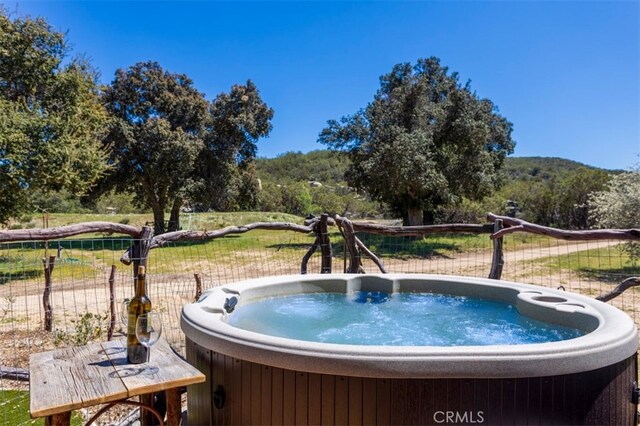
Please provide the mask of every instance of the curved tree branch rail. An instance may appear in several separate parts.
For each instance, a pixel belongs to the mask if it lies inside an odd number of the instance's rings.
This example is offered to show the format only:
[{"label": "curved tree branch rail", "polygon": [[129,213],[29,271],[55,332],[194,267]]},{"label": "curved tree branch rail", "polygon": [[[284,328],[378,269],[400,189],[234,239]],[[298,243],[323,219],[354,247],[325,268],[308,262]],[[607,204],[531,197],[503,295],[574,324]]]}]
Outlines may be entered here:
[{"label": "curved tree branch rail", "polygon": [[494,222],[499,219],[503,222],[504,228],[496,232],[492,232],[491,239],[496,239],[515,232],[526,232],[534,234],[542,235],[558,239],[573,241],[608,240],[640,240],[640,229],[613,229],[581,230],[573,231],[565,230],[533,224],[520,219],[505,216],[501,216],[489,213],[487,217],[489,221]]},{"label": "curved tree branch rail", "polygon": [[35,241],[45,241],[70,237],[82,234],[93,233],[113,233],[129,235],[133,238],[140,238],[142,233],[142,229],[130,225],[108,222],[88,222],[45,229],[36,228],[32,229],[4,230],[0,230],[0,242]]},{"label": "curved tree branch rail", "polygon": [[[413,226],[392,226],[363,222],[351,222],[354,232],[366,232],[374,234],[403,237],[418,237],[433,234],[461,233],[478,234],[492,234],[494,229],[492,224],[447,224],[435,225]],[[336,214],[333,221],[340,222],[345,219]]]},{"label": "curved tree branch rail", "polygon": [[609,292],[599,296],[595,299],[605,302],[607,302],[622,294],[625,291],[630,288],[640,285],[640,277],[631,277],[621,282],[616,288]]},{"label": "curved tree branch rail", "polygon": [[240,226],[232,226],[213,231],[178,231],[167,233],[152,237],[149,245],[149,249],[161,247],[170,242],[187,241],[195,241],[210,240],[226,236],[232,234],[241,234],[256,229],[286,231],[291,231],[303,233],[309,233],[314,231],[314,225],[308,226],[282,222],[258,222]]}]

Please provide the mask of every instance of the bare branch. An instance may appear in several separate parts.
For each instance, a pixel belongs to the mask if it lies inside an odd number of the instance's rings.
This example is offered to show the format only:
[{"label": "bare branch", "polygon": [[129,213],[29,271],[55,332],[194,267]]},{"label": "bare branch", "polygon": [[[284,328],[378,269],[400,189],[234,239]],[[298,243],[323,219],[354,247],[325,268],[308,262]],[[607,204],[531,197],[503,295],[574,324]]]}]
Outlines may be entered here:
[{"label": "bare branch", "polygon": [[[353,227],[355,232],[367,232],[375,234],[397,236],[423,236],[429,234],[456,233],[487,234],[493,233],[493,224],[448,224],[436,225],[414,226],[389,226],[371,223],[361,222],[352,222]],[[345,219],[337,215],[333,218],[338,224]]]},{"label": "bare branch", "polygon": [[201,275],[198,273],[193,273],[196,284],[195,290],[194,303],[197,302],[200,298],[202,294],[202,284]]},{"label": "bare branch", "polygon": [[488,220],[492,222],[500,218],[506,227],[499,231],[491,234],[491,239],[499,238],[507,234],[514,232],[527,232],[552,237],[558,239],[575,241],[598,240],[612,239],[619,240],[640,240],[640,229],[616,229],[584,230],[572,231],[532,224],[523,220],[489,213]]},{"label": "bare branch", "polygon": [[605,302],[609,301],[620,295],[625,291],[630,288],[640,285],[640,277],[632,277],[625,280],[621,283],[613,290],[610,292],[597,297],[595,299]]},{"label": "bare branch", "polygon": [[133,226],[122,224],[107,222],[88,222],[52,228],[40,229],[0,230],[0,242],[26,241],[33,240],[45,240],[59,239],[86,233],[111,233],[124,234],[136,238],[140,236],[141,229]]},{"label": "bare branch", "polygon": [[358,246],[378,267],[382,273],[388,273],[388,271],[384,265],[381,259],[380,259],[369,249],[365,245],[356,235],[355,239]]},{"label": "bare branch", "polygon": [[28,369],[19,368],[4,366],[0,366],[0,380],[4,380],[29,381],[30,375]]},{"label": "bare branch", "polygon": [[293,231],[303,233],[308,233],[313,231],[313,226],[307,226],[290,223],[276,222],[258,222],[240,226],[232,226],[214,231],[188,231],[190,230],[172,232],[154,236],[151,240],[150,249],[158,248],[170,242],[183,241],[191,241],[208,240],[223,237],[230,234],[241,234],[256,229]]},{"label": "bare branch", "polygon": [[314,242],[305,255],[303,256],[301,264],[301,274],[307,274],[308,266],[308,262],[311,257],[313,254],[317,249],[319,243],[319,239],[317,236]]}]

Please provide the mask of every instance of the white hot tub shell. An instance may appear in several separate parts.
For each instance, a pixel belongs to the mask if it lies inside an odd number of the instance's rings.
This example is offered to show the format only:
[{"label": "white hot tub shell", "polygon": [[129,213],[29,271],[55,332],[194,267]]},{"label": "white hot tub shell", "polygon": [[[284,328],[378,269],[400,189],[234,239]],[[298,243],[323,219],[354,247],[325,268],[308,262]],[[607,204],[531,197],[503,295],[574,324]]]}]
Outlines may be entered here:
[{"label": "white hot tub shell", "polygon": [[[623,312],[609,305],[581,295],[520,283],[466,277],[411,274],[359,275],[333,274],[267,277],[214,288],[204,293],[198,302],[184,306],[180,323],[187,338],[187,359],[209,376],[209,383],[189,389],[190,422],[230,424],[248,422],[262,424],[287,420],[286,412],[295,423],[311,422],[310,416],[316,415],[337,423],[342,411],[335,403],[340,397],[340,382],[347,384],[347,412],[360,417],[375,414],[376,423],[438,423],[437,413],[450,411],[475,413],[487,421],[517,420],[518,404],[526,404],[527,421],[542,424],[551,420],[566,424],[633,423],[635,407],[630,401],[636,375],[637,330],[634,322]],[[365,346],[309,342],[255,333],[228,325],[225,304],[237,301],[236,309],[263,298],[315,292],[350,293],[358,291],[434,293],[494,300],[514,305],[520,313],[538,320],[583,330],[583,336],[563,341],[517,345],[459,346],[447,347],[425,346]],[[268,384],[270,397],[255,408],[247,395],[264,395]],[[298,400],[301,392],[305,394],[306,415],[296,418],[302,408]],[[287,398],[287,374],[295,378],[288,385],[294,399]],[[545,404],[546,392],[555,393],[555,400]],[[437,394],[457,388],[442,401]],[[402,401],[403,410],[394,410],[394,401]],[[335,402],[332,407],[322,405],[323,400]],[[361,408],[359,414],[354,413],[354,405]],[[219,408],[212,402],[217,394]]]}]

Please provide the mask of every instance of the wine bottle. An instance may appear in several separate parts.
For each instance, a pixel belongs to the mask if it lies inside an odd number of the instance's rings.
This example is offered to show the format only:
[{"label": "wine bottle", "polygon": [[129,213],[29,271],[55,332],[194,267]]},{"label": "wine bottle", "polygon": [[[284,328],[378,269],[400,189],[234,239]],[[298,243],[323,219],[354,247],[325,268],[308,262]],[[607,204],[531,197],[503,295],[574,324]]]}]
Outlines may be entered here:
[{"label": "wine bottle", "polygon": [[133,364],[143,363],[149,361],[149,349],[140,343],[136,335],[136,323],[138,316],[151,311],[151,303],[146,294],[146,278],[144,266],[139,266],[136,278],[135,291],[135,296],[131,300],[128,307],[127,347],[127,357],[129,362]]}]

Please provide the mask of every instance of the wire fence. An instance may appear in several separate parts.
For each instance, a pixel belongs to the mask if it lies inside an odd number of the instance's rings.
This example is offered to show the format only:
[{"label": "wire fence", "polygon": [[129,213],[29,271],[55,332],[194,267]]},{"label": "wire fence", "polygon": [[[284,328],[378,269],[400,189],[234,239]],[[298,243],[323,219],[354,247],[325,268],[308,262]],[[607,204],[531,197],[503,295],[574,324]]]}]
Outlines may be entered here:
[{"label": "wire fence", "polygon": [[[105,340],[111,319],[109,282],[112,264],[117,266],[113,278],[117,313],[123,300],[133,295],[133,269],[120,263],[120,257],[135,242],[130,238],[97,237],[44,242],[0,243],[0,366],[27,369],[29,354],[96,340]],[[193,274],[198,274],[203,290],[227,283],[267,276],[300,273],[301,261],[314,242],[315,235],[297,232],[256,230],[240,235],[230,235],[212,240],[175,242],[150,251],[147,263],[148,294],[155,308],[163,312],[164,337],[178,352],[183,352],[184,337],[178,325],[182,306],[193,301],[196,294],[196,280]],[[568,242],[540,236],[513,234],[504,237],[505,262],[502,279],[560,288],[594,297],[609,291],[627,277],[640,275],[640,267],[621,250],[623,242],[615,240]],[[357,237],[379,257],[390,273],[421,273],[487,277],[492,264],[492,243],[488,235],[444,234],[420,238],[387,236],[358,232]],[[0,378],[0,424],[32,424],[28,414],[28,384],[3,374]],[[56,257],[52,277],[51,303],[53,315],[52,332],[44,332],[45,313],[43,307],[44,269],[43,258]],[[341,272],[346,269],[348,255],[341,234],[333,228],[330,234],[333,252],[333,272]],[[640,324],[638,289],[632,288],[610,303],[622,309]],[[314,255],[309,262],[308,272],[320,272],[321,256]],[[113,338],[121,338],[125,327],[117,315]],[[377,273],[378,269],[371,259],[363,257],[365,272]]]}]

